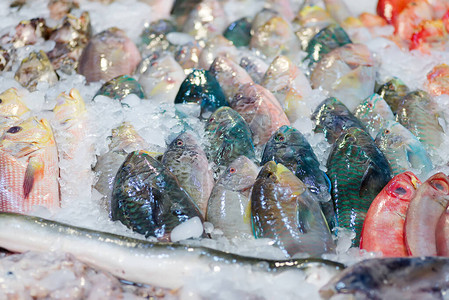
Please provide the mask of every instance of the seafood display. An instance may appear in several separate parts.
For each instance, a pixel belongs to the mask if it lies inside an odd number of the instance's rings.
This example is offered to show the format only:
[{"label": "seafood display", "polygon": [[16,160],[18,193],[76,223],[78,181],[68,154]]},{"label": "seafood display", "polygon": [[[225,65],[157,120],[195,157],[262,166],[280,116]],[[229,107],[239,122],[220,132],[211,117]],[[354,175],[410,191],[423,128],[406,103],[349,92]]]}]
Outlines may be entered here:
[{"label": "seafood display", "polygon": [[363,299],[405,298],[441,299],[448,290],[449,224],[449,22],[449,4],[446,0],[380,1],[326,0],[307,1],[285,0],[8,0],[0,3],[0,238],[0,281],[12,286],[0,285],[0,297],[32,299],[330,299],[348,296]]}]

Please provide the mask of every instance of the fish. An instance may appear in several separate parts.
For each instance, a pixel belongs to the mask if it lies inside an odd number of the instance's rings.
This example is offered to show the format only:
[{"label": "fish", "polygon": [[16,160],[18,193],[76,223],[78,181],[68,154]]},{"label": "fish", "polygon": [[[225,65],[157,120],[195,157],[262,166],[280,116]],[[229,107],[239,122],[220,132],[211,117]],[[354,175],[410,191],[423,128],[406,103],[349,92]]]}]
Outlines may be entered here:
[{"label": "fish", "polygon": [[414,256],[433,256],[437,255],[436,246],[436,233],[439,229],[436,226],[440,217],[445,211],[449,203],[449,178],[443,173],[439,172],[429,178],[419,187],[415,196],[410,202],[405,221],[405,242],[409,255]]},{"label": "fish", "polygon": [[406,6],[408,2],[409,1],[403,0],[380,0],[377,4],[376,11],[378,15],[382,17],[390,24],[395,24],[396,20],[396,19],[399,14]]},{"label": "fish", "polygon": [[309,67],[311,67],[320,60],[325,54],[330,52],[335,49],[344,45],[352,43],[352,42],[345,30],[337,24],[331,24],[320,30],[311,40],[310,40],[306,49],[307,55],[304,59],[304,61],[308,61]]},{"label": "fish", "polygon": [[236,47],[233,43],[221,35],[216,35],[208,40],[208,41],[201,52],[199,56],[198,67],[203,69],[208,70],[216,57],[221,56],[225,56],[236,62],[238,62],[239,53]]},{"label": "fish", "polygon": [[439,217],[436,227],[437,229],[435,234],[436,244],[436,248],[437,256],[443,256],[448,257],[449,255],[449,241],[448,237],[449,231],[449,208],[446,208],[446,209],[443,214]]},{"label": "fish", "polygon": [[255,83],[260,84],[261,84],[262,81],[269,66],[264,60],[254,55],[246,55],[241,58],[240,62],[240,66],[246,70],[246,71],[251,77]]},{"label": "fish", "polygon": [[31,92],[35,91],[39,82],[45,82],[50,85],[54,85],[58,81],[58,77],[54,70],[48,57],[44,51],[40,50],[39,52],[31,52],[27,58],[23,59],[19,67],[15,73],[14,79]]},{"label": "fish", "polygon": [[270,161],[274,161],[283,165],[293,172],[321,202],[327,202],[330,198],[330,182],[325,172],[320,169],[320,164],[311,146],[303,134],[298,130],[290,126],[284,125],[277,130],[266,144],[262,154],[261,165],[263,165]]},{"label": "fish", "polygon": [[361,129],[356,127],[352,127],[343,132],[335,142],[327,161],[327,174],[331,182],[331,194],[334,205],[336,217],[336,226],[343,227],[355,232],[356,236],[352,243],[356,248],[359,244],[362,228],[367,212],[373,200],[392,178],[390,167],[386,158],[371,138],[368,133]]},{"label": "fish", "polygon": [[[75,71],[78,66],[79,60],[83,50],[87,45],[92,35],[90,12],[83,11],[79,17],[71,14],[66,15],[61,25],[52,32],[48,40],[55,41],[55,47],[50,51],[47,54],[55,70],[60,70],[68,74],[76,73]],[[61,4],[61,1],[56,2]]]},{"label": "fish", "polygon": [[142,99],[144,99],[145,95],[142,87],[138,81],[132,77],[128,75],[120,75],[110,80],[103,84],[94,97],[98,95],[102,95],[114,99],[119,100],[123,99],[130,94],[133,94],[137,96]]},{"label": "fish", "polygon": [[79,3],[75,0],[49,0],[47,6],[50,12],[50,17],[55,20],[59,20],[63,19],[66,15],[68,15],[71,10],[79,8]]},{"label": "fish", "polygon": [[217,56],[213,62],[209,70],[211,73],[217,80],[222,88],[228,102],[231,102],[233,98],[243,84],[249,83],[253,83],[253,81],[249,74],[241,67],[236,63],[230,59],[224,56]]},{"label": "fish", "polygon": [[173,103],[180,88],[186,76],[183,69],[171,54],[166,53],[164,54],[159,54],[145,58],[145,62],[141,62],[137,71],[138,76],[138,81],[142,88],[149,100],[161,103]]},{"label": "fish", "polygon": [[416,194],[417,189],[421,185],[421,181],[411,172],[405,172],[397,175],[388,183],[376,197],[371,204],[366,215],[362,230],[360,244],[360,248],[370,252],[382,252],[383,257],[406,257],[408,254],[404,240],[404,228],[405,218],[410,201]]},{"label": "fish", "polygon": [[335,22],[327,11],[323,8],[317,5],[305,5],[298,11],[297,15],[293,21],[293,23],[299,25],[299,29],[294,32],[300,41],[301,48],[304,52],[307,48],[311,39],[321,30],[327,26],[335,23]]},{"label": "fish", "polygon": [[29,45],[33,45],[37,43],[43,39],[47,39],[50,32],[50,28],[48,27],[44,18],[34,18],[30,20],[23,20],[15,27],[15,31],[14,35],[11,40],[12,43],[15,48],[20,48]]},{"label": "fish", "polygon": [[162,164],[170,170],[176,177],[181,187],[188,193],[199,208],[204,217],[206,213],[208,200],[214,185],[214,179],[212,171],[210,170],[208,161],[205,153],[193,135],[187,132],[184,132],[174,139],[168,146],[162,157]]},{"label": "fish", "polygon": [[195,5],[194,7],[190,12],[182,27],[182,31],[192,36],[197,40],[208,40],[212,37],[218,34],[221,34],[225,31],[226,27],[229,23],[228,18],[225,12],[221,1],[215,0],[210,0],[206,1],[202,1]]},{"label": "fish", "polygon": [[274,16],[258,27],[254,23],[252,28],[253,32],[249,46],[253,51],[259,51],[269,59],[272,59],[279,55],[284,55],[292,59],[294,59],[300,49],[300,46],[297,38],[290,23],[281,16]]},{"label": "fish", "polygon": [[12,126],[16,123],[25,118],[29,113],[29,109],[22,101],[18,91],[16,88],[10,88],[0,93],[0,136],[3,134],[4,130]]},{"label": "fish", "polygon": [[409,87],[401,80],[397,77],[393,77],[393,78],[378,88],[377,92],[388,104],[393,112],[396,113],[399,105],[403,97],[405,97],[410,91]]},{"label": "fish", "polygon": [[11,57],[9,51],[0,46],[0,72],[3,71],[8,71],[11,67],[11,62],[12,64]]},{"label": "fish", "polygon": [[320,296],[324,299],[328,299],[337,294],[352,294],[358,299],[443,299],[443,293],[449,286],[446,279],[449,271],[449,259],[440,257],[397,257],[395,258],[379,258],[367,259],[357,263],[347,268],[333,278],[325,285],[320,290]]},{"label": "fish", "polygon": [[324,2],[327,12],[340,24],[345,24],[345,23],[348,19],[352,18],[352,14],[350,10],[344,1],[340,0],[324,0]]},{"label": "fish", "polygon": [[442,119],[444,123],[444,118],[428,93],[418,89],[417,91],[411,92],[404,97],[398,107],[396,120],[399,122],[417,137],[420,142],[425,146],[427,150],[433,150],[437,148],[441,145],[444,131],[440,123]]},{"label": "fish", "polygon": [[112,129],[108,151],[97,157],[97,161],[94,170],[98,178],[94,186],[95,189],[103,195],[103,200],[101,204],[104,209],[110,212],[110,205],[112,194],[112,190],[116,174],[129,153],[139,150],[148,150],[150,145],[138,134],[133,125],[128,122],[124,122],[116,128]]},{"label": "fish", "polygon": [[323,254],[335,252],[335,246],[326,220],[316,198],[307,188],[304,183],[282,164],[270,161],[263,166],[256,179],[251,194],[251,212],[253,231],[255,238],[270,238],[283,251],[286,256],[291,257],[299,253],[305,253],[313,257],[318,257]]},{"label": "fish", "polygon": [[[185,284],[191,274],[207,274],[213,271],[218,272],[216,266],[223,268],[230,267],[235,271],[243,269],[248,272],[248,276],[257,272],[268,275],[290,270],[303,275],[306,272],[330,272],[334,275],[346,267],[341,263],[319,258],[308,258],[277,260],[263,259],[243,256],[204,247],[198,247],[177,243],[152,242],[73,226],[41,218],[10,213],[0,213],[0,226],[4,230],[0,231],[0,247],[16,252],[35,251],[52,251],[58,244],[58,250],[72,254],[78,259],[94,267],[105,270],[118,277],[130,282],[134,282],[172,289],[179,289]],[[33,238],[29,235],[33,231]]]},{"label": "fish", "polygon": [[427,75],[427,80],[425,84],[427,91],[433,96],[439,96],[443,94],[449,94],[449,87],[448,89],[449,81],[449,66],[446,64],[439,64],[434,67]]},{"label": "fish", "polygon": [[208,157],[212,161],[218,166],[222,166],[226,167],[234,160],[243,155],[254,161],[256,158],[251,129],[241,115],[230,107],[224,106],[219,108],[211,115],[206,124],[205,128],[206,136],[210,144],[206,150]]},{"label": "fish", "polygon": [[200,0],[175,0],[170,13],[174,18],[178,27],[182,27],[190,13],[196,6],[198,4],[202,1]]},{"label": "fish", "polygon": [[132,74],[141,60],[141,56],[135,44],[129,39],[124,31],[115,27],[112,27],[93,36],[83,50],[79,59],[79,63],[77,71],[80,74],[85,76],[88,83],[102,80],[107,81],[121,75],[128,75]]},{"label": "fish", "polygon": [[238,92],[230,104],[230,106],[242,116],[248,124],[253,134],[253,140],[255,145],[262,145],[266,143],[274,132],[280,127],[284,125],[290,125],[290,123],[280,104],[271,92],[260,85],[252,83],[248,83],[241,86]]},{"label": "fish", "polygon": [[171,32],[176,32],[176,26],[171,20],[165,19],[160,19],[152,22],[146,25],[140,36],[141,44],[140,42],[139,48],[141,52],[144,57],[149,56],[155,52],[159,52],[169,51],[172,45],[168,40],[166,36]]},{"label": "fish", "polygon": [[177,179],[169,170],[158,161],[150,156],[148,152],[141,150],[129,153],[127,157],[121,166],[115,177],[112,191],[111,206],[111,218],[114,222],[118,220],[124,225],[136,232],[145,235],[145,237],[154,236],[160,240],[169,242],[172,238],[171,233],[178,225],[196,217],[203,223],[203,218],[200,210],[189,195],[181,188]]},{"label": "fish", "polygon": [[311,112],[306,106],[305,101],[312,91],[311,87],[304,73],[287,57],[282,55],[276,57],[272,62],[266,72],[260,84],[273,93],[281,104],[287,116],[292,123],[299,117],[299,111],[305,111],[305,115],[309,116]]},{"label": "fish", "polygon": [[174,52],[174,58],[180,65],[184,70],[185,75],[189,74],[195,69],[199,68],[199,61],[201,53],[203,49],[199,42],[195,41],[191,41],[182,45],[179,45]]},{"label": "fish", "polygon": [[194,103],[200,105],[201,109],[200,118],[208,118],[217,108],[224,106],[229,106],[228,102],[222,88],[216,78],[208,70],[194,69],[183,81],[176,95],[174,103],[176,104],[185,103]]},{"label": "fish", "polygon": [[248,17],[243,17],[231,23],[225,30],[223,34],[224,37],[233,42],[236,47],[244,47],[249,45],[251,40],[251,31],[252,25]]},{"label": "fish", "polygon": [[0,138],[0,181],[2,184],[0,187],[0,211],[6,212],[29,213],[38,206],[44,207],[51,211],[55,212],[60,206],[60,201],[58,177],[59,177],[58,154],[52,130],[49,123],[46,119],[39,119],[31,117],[7,129]]},{"label": "fish", "polygon": [[362,44],[356,44],[350,43],[341,46],[325,54],[322,54],[320,61],[316,63],[310,77],[311,84],[313,88],[320,88],[328,91],[332,96],[337,98],[347,106],[349,110],[354,111],[360,102],[373,94],[375,85],[376,71],[372,54],[368,47]]},{"label": "fish", "polygon": [[341,134],[344,131],[352,127],[356,127],[366,131],[365,127],[359,119],[355,117],[347,107],[340,101],[334,97],[330,97],[321,102],[317,107],[312,115],[311,119],[315,124],[314,133],[323,133],[326,139],[330,144],[334,144]]},{"label": "fish", "polygon": [[253,232],[251,224],[251,205],[250,201],[251,189],[255,181],[258,174],[258,168],[250,159],[245,156],[240,156],[231,162],[227,168],[221,175],[214,186],[207,204],[207,209],[206,220],[214,225],[214,227],[223,231],[224,236],[230,238],[245,236],[252,236]]},{"label": "fish", "polygon": [[395,121],[388,121],[376,137],[375,142],[378,147],[382,151],[389,162],[393,175],[396,175],[411,169],[418,175],[425,176],[433,170],[433,165],[430,156],[422,144],[409,130],[399,123]]},{"label": "fish", "polygon": [[388,121],[395,121],[395,117],[391,109],[387,103],[382,97],[377,94],[373,94],[361,102],[354,111],[354,116],[364,123],[365,127],[373,138],[375,138],[381,129],[385,127]]}]

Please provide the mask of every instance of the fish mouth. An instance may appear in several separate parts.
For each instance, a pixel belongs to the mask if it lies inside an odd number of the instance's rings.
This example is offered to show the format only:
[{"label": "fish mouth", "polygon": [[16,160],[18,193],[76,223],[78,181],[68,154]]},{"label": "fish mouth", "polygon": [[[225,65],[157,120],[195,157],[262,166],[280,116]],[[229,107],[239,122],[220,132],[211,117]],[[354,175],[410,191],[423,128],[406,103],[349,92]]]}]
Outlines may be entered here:
[{"label": "fish mouth", "polygon": [[420,183],[419,179],[416,176],[416,175],[411,172],[408,171],[403,174],[405,175],[409,178],[410,182],[414,188],[415,189],[417,189],[419,187]]}]

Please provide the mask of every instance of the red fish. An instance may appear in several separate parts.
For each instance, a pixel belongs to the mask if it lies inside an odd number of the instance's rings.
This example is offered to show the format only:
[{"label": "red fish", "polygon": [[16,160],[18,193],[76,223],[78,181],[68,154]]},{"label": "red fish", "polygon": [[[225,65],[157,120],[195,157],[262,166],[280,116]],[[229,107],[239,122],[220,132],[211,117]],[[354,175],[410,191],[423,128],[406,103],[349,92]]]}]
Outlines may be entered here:
[{"label": "red fish", "polygon": [[448,257],[449,255],[449,206],[442,215],[441,215],[437,224],[436,237],[436,241],[437,255],[440,256],[444,256]]},{"label": "red fish", "polygon": [[361,237],[360,248],[369,251],[381,251],[385,257],[401,257],[408,256],[406,247],[404,241],[404,226],[407,209],[411,200],[414,196],[418,187],[421,183],[419,179],[411,172],[405,172],[395,176],[382,190],[373,201],[367,213],[364,223]]},{"label": "red fish", "polygon": [[396,18],[401,11],[405,8],[408,2],[408,0],[379,0],[377,6],[377,14],[385,19],[388,23],[392,24],[394,23]]},{"label": "red fish", "polygon": [[437,256],[436,241],[437,224],[441,215],[444,213],[449,203],[449,178],[444,174],[440,172],[432,176],[418,188],[415,197],[411,200],[407,211],[405,223],[405,242],[409,254],[413,256]]}]

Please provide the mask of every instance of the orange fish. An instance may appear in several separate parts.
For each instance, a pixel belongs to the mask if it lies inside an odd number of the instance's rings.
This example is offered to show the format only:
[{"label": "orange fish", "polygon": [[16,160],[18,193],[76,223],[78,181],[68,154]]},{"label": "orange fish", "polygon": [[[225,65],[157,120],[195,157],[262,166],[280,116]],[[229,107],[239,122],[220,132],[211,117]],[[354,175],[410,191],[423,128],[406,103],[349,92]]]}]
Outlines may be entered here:
[{"label": "orange fish", "polygon": [[59,208],[59,191],[58,178],[59,174],[57,149],[51,128],[47,120],[32,117],[8,129],[7,129],[0,139],[0,211],[5,212],[9,212],[26,213],[32,210],[34,206],[42,206],[52,210]]},{"label": "orange fish", "polygon": [[410,201],[416,193],[416,190],[421,183],[419,179],[411,172],[405,172],[395,176],[382,190],[373,201],[367,213],[364,223],[361,237],[360,248],[369,251],[381,251],[385,257],[401,257],[408,256],[406,247],[404,241],[404,229],[405,217]]},{"label": "orange fish", "polygon": [[434,67],[427,75],[427,81],[425,85],[428,92],[435,96],[438,96],[444,94],[449,94],[449,66],[445,64],[441,64]]}]

